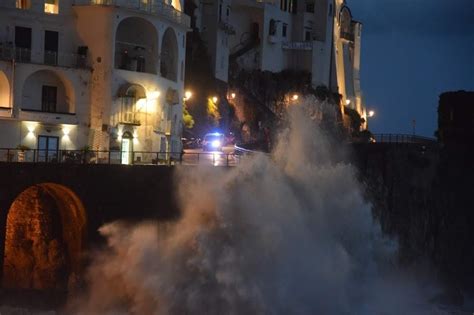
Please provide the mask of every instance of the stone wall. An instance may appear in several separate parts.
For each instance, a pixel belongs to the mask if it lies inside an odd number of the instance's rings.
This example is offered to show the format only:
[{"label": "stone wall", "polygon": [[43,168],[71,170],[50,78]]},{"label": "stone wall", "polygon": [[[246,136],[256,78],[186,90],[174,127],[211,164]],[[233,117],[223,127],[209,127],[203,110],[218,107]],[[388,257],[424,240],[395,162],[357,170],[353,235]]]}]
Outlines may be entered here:
[{"label": "stone wall", "polygon": [[453,150],[435,145],[427,147],[419,144],[378,144],[374,145],[361,145],[354,147],[361,178],[366,186],[368,198],[372,201],[374,216],[380,221],[383,231],[397,239],[400,244],[400,261],[406,265],[413,265],[424,260],[432,263],[439,279],[444,284],[458,288],[471,288],[474,281],[474,273],[472,267],[474,263],[474,200],[472,196],[474,192],[474,169],[472,165],[473,151],[457,148]]}]

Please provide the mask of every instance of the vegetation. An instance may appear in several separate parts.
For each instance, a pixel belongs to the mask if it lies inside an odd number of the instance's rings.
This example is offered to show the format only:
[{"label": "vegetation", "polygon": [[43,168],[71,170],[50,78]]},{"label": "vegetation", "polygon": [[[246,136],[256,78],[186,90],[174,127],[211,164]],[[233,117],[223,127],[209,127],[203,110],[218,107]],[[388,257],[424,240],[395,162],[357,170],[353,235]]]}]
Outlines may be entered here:
[{"label": "vegetation", "polygon": [[21,144],[17,146],[16,149],[23,151],[31,150],[31,148],[25,145],[21,145]]},{"label": "vegetation", "polygon": [[183,106],[183,123],[185,128],[188,129],[192,129],[194,126],[195,122],[193,117],[189,112],[185,103]]},{"label": "vegetation", "polygon": [[221,118],[221,116],[219,112],[219,109],[216,103],[210,98],[208,98],[207,101],[207,114],[213,126],[216,127],[219,125],[219,122]]}]

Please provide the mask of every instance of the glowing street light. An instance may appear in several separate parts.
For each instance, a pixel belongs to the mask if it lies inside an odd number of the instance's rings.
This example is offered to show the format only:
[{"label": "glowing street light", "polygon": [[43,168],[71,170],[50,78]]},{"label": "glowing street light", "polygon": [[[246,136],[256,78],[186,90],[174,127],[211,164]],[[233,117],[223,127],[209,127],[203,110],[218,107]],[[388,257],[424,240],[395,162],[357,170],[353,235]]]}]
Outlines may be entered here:
[{"label": "glowing street light", "polygon": [[218,101],[218,97],[214,96],[212,98],[212,102],[216,104]]},{"label": "glowing street light", "polygon": [[351,100],[349,98],[348,100],[347,98],[346,103],[347,106],[351,104]]},{"label": "glowing street light", "polygon": [[232,99],[235,99],[236,95],[236,93],[232,92],[230,95],[231,100]]},{"label": "glowing street light", "polygon": [[291,99],[294,101],[298,100],[299,96],[298,94],[294,94]]},{"label": "glowing street light", "polygon": [[370,117],[370,118],[375,116],[375,111],[374,110],[370,110],[368,113],[368,117]]},{"label": "glowing street light", "polygon": [[184,98],[186,101],[190,99],[193,95],[193,94],[192,92],[188,90],[188,91],[185,92],[185,98]]}]

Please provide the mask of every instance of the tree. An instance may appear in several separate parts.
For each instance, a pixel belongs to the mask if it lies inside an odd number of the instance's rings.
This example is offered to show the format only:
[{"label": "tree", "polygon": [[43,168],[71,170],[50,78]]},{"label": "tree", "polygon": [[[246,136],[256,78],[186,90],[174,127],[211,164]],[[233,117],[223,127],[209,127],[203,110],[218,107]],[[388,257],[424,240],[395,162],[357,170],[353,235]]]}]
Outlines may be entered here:
[{"label": "tree", "polygon": [[187,107],[185,103],[183,106],[183,123],[185,128],[188,129],[192,129],[195,123],[193,116],[190,114],[187,108]]},{"label": "tree", "polygon": [[219,121],[221,118],[221,116],[218,107],[211,98],[208,98],[207,103],[207,114],[209,119],[214,127],[216,127],[219,125]]}]

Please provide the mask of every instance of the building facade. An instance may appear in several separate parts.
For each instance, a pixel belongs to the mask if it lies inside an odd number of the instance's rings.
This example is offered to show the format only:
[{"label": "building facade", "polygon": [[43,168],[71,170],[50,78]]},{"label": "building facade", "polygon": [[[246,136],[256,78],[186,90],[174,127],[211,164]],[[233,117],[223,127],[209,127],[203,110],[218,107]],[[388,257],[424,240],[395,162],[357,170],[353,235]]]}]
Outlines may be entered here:
[{"label": "building facade", "polygon": [[360,56],[362,24],[354,20],[345,0],[232,0],[216,0],[214,1],[200,1],[195,14],[198,27],[206,42],[212,59],[216,77],[227,82],[225,66],[232,67],[236,65],[239,69],[278,72],[285,70],[296,70],[311,73],[313,87],[324,85],[342,96],[341,104],[356,110],[366,119],[366,113],[360,86]]},{"label": "building facade", "polygon": [[47,155],[48,151],[88,149],[123,152],[118,156],[123,164],[150,159],[141,151],[181,152],[182,102],[184,94],[184,77],[185,41],[190,19],[180,11],[184,3],[174,0],[169,3],[151,0],[126,1],[122,0],[47,0],[41,1],[19,0],[0,0],[0,147],[7,148],[24,147],[37,150]]}]

